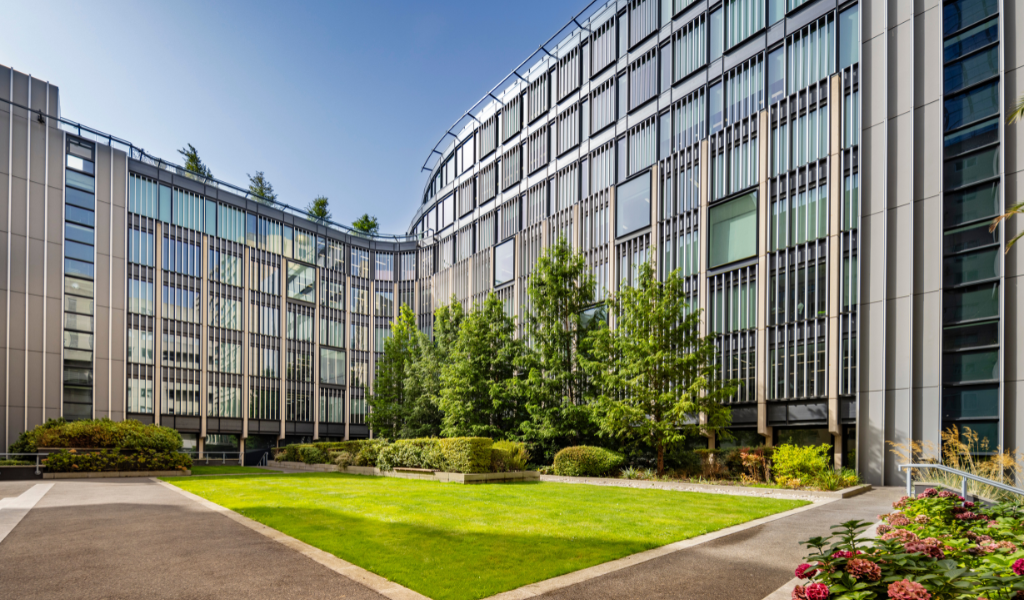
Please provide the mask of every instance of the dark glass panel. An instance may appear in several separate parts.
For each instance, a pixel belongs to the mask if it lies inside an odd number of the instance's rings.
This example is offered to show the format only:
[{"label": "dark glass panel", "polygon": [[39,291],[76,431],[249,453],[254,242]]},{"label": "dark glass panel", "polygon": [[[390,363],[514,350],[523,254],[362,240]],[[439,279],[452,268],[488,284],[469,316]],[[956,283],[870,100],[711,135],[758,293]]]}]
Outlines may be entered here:
[{"label": "dark glass panel", "polygon": [[998,182],[993,181],[970,189],[944,194],[944,227],[951,227],[963,223],[994,216],[1000,213],[999,206]]},{"label": "dark glass panel", "polygon": [[975,50],[998,41],[998,19],[993,19],[987,22],[980,24],[949,39],[944,42],[944,61],[949,62]]},{"label": "dark glass panel", "polygon": [[999,66],[998,45],[991,48],[977,53],[956,62],[944,66],[944,92],[948,94],[952,93],[998,75]]},{"label": "dark glass panel", "polygon": [[955,0],[943,6],[943,35],[949,35],[995,14],[998,10],[998,0]]},{"label": "dark glass panel", "polygon": [[944,285],[959,285],[998,277],[1000,266],[1000,248],[995,248],[964,254],[949,256],[944,259]]},{"label": "dark glass panel", "polygon": [[944,141],[945,156],[949,158],[999,141],[999,119],[995,118],[963,129],[945,136]]},{"label": "dark glass panel", "polygon": [[979,319],[998,317],[999,309],[998,283],[992,283],[967,289],[944,291],[943,316],[944,322],[949,323]]},{"label": "dark glass panel", "polygon": [[947,327],[943,329],[943,349],[947,351],[968,348],[996,345],[999,341],[999,321]]},{"label": "dark glass panel", "polygon": [[989,232],[990,226],[989,222],[982,223],[948,231],[944,235],[944,253],[948,255],[965,251],[984,246],[998,243],[998,231]]},{"label": "dark glass panel", "polygon": [[950,131],[978,120],[998,114],[1000,98],[998,80],[980,86],[969,91],[946,99],[944,105],[944,125],[945,131]]}]

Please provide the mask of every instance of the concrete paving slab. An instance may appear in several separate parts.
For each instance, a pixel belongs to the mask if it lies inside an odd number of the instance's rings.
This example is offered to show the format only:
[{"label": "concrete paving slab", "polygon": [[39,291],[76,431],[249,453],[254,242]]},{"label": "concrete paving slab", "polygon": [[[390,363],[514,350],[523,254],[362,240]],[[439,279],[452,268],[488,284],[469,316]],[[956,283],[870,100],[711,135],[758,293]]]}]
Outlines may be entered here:
[{"label": "concrete paving slab", "polygon": [[[57,481],[0,544],[0,595],[21,600],[102,599],[246,599],[265,598],[306,600],[321,599],[383,600],[383,596],[274,541],[147,479]],[[0,488],[8,492],[14,485],[5,483]]]}]

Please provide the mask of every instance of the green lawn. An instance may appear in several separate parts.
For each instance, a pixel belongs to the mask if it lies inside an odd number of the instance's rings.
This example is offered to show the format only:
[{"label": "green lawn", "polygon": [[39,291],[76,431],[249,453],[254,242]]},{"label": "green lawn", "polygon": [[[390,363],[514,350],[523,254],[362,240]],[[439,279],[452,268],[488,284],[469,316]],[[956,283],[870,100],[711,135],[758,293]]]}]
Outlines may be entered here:
[{"label": "green lawn", "polygon": [[466,600],[480,598],[806,504],[802,501],[557,483],[466,485],[327,473],[306,473],[280,476],[243,477],[167,478],[169,482],[437,600]]},{"label": "green lawn", "polygon": [[224,465],[222,466],[214,465],[212,466],[195,466],[191,467],[192,475],[217,475],[240,474],[259,474],[263,475],[276,474],[280,474],[280,471],[271,470],[255,467],[247,467],[235,465]]}]

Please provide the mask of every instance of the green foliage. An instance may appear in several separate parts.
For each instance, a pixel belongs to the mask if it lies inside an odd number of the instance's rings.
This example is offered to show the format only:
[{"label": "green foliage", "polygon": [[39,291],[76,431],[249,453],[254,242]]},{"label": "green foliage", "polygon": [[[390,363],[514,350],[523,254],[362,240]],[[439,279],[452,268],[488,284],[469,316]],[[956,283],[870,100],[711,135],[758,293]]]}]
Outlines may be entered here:
[{"label": "green foliage", "polygon": [[530,454],[525,443],[521,442],[507,441],[497,441],[492,445],[491,456],[491,472],[513,472],[526,470],[530,459]]},{"label": "green foliage", "polygon": [[130,453],[123,453],[121,447],[92,453],[79,453],[74,450],[64,450],[50,455],[44,460],[49,472],[90,472],[113,471],[151,471],[188,470],[193,464],[190,456],[172,451],[161,451],[153,449],[134,450]]},{"label": "green foliage", "polygon": [[664,472],[665,450],[680,445],[688,438],[722,431],[731,423],[731,409],[723,402],[736,393],[734,383],[721,380],[716,346],[712,338],[701,336],[699,330],[700,311],[689,310],[684,282],[677,271],[670,273],[664,282],[657,281],[651,263],[640,265],[636,287],[624,286],[609,302],[610,313],[615,320],[616,328],[601,328],[593,333],[593,356],[583,362],[599,390],[593,410],[602,435],[623,440],[638,439],[656,449],[658,454],[657,471],[660,477]]},{"label": "green foliage", "polygon": [[0,459],[0,466],[23,466],[34,465],[35,463],[31,461],[20,460],[8,459]]},{"label": "green foliage", "polygon": [[775,447],[773,453],[773,474],[777,483],[784,485],[792,485],[792,480],[799,480],[798,485],[811,485],[823,476],[830,472],[834,472],[832,465],[832,447],[826,443],[819,446],[799,446],[791,444],[782,444]]},{"label": "green foliage", "polygon": [[256,171],[255,175],[247,174],[249,181],[249,192],[253,194],[256,200],[269,204],[273,204],[276,200],[277,196],[272,185],[266,177],[263,171]]},{"label": "green foliage", "polygon": [[421,468],[439,470],[446,470],[447,464],[438,439],[434,438],[422,438],[420,439],[411,439],[397,440],[393,443],[383,447],[378,454],[377,467],[383,471],[393,471],[396,467]]},{"label": "green foliage", "polygon": [[16,443],[11,446],[11,452],[37,452],[39,448],[118,448],[134,450],[147,449],[168,452],[176,452],[182,445],[181,435],[172,428],[155,425],[145,425],[135,420],[113,421],[108,419],[86,420],[69,422],[60,419],[49,421],[21,435]]},{"label": "green foliage", "polygon": [[328,452],[324,448],[319,448],[313,445],[299,445],[298,450],[299,460],[304,463],[309,464],[327,464],[331,462]]},{"label": "green foliage", "polygon": [[476,306],[462,321],[448,360],[442,365],[440,394],[438,406],[443,414],[442,435],[452,437],[466,436],[477,437],[500,437],[515,429],[528,415],[520,398],[520,387],[515,385],[516,377],[515,363],[525,355],[525,346],[522,340],[515,337],[515,322],[505,313],[503,302],[492,292],[487,297],[482,307]]},{"label": "green foliage", "polygon": [[387,440],[383,439],[354,440],[339,442],[317,442],[310,444],[291,444],[280,450],[274,459],[278,461],[301,462],[309,464],[325,464],[336,463],[336,457],[342,453],[347,453],[353,458],[350,464],[358,466],[375,466],[380,448],[387,444]]},{"label": "green foliage", "polygon": [[596,477],[608,474],[618,469],[624,463],[624,458],[621,454],[603,448],[588,446],[575,446],[562,449],[554,457],[553,471],[555,475],[566,476],[587,476]]},{"label": "green foliage", "polygon": [[377,362],[374,391],[368,399],[371,410],[367,418],[374,432],[379,435],[389,438],[402,438],[408,427],[416,426],[409,419],[413,400],[406,394],[406,381],[413,358],[413,348],[420,334],[415,323],[415,316],[407,305],[402,305],[398,318],[392,325],[391,336],[385,339],[383,356]]},{"label": "green foliage", "polygon": [[481,473],[490,471],[491,463],[491,452],[493,440],[489,438],[475,437],[461,437],[459,438],[443,438],[439,440],[442,453],[444,457],[446,469],[450,472],[463,473]]},{"label": "green foliage", "polygon": [[196,149],[189,143],[177,152],[185,158],[185,163],[184,168],[193,173],[202,177],[213,178],[212,172],[203,162],[200,158]]},{"label": "green foliage", "polygon": [[306,210],[307,214],[311,220],[318,222],[323,222],[330,221],[332,216],[328,205],[329,201],[326,196],[320,195],[315,198],[307,205]]},{"label": "green foliage", "polygon": [[335,465],[343,469],[356,464],[356,456],[348,451],[340,451],[333,454],[334,458],[333,461]]},{"label": "green foliage", "polygon": [[596,320],[583,320],[583,313],[595,303],[595,281],[583,255],[574,251],[564,238],[560,238],[553,246],[545,250],[529,276],[527,286],[530,302],[525,318],[526,332],[532,351],[519,359],[517,367],[528,376],[521,382],[530,419],[521,424],[521,437],[541,449],[548,459],[561,447],[596,440],[597,429],[591,415],[589,399],[593,390],[589,374],[583,369],[582,360],[587,352],[587,337],[600,323]]},{"label": "green foliage", "polygon": [[378,220],[375,216],[371,216],[367,213],[365,213],[351,224],[356,231],[371,235],[376,235],[379,230],[379,224]]}]

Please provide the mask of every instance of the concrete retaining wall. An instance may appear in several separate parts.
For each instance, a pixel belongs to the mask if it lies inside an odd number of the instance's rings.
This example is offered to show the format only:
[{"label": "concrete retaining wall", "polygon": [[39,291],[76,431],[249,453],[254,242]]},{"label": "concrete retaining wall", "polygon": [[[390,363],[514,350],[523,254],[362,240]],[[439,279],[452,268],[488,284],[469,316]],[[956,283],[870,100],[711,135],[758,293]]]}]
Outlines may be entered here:
[{"label": "concrete retaining wall", "polygon": [[309,464],[298,462],[283,461],[275,463],[281,467],[294,470],[314,472],[342,472],[348,474],[387,477],[465,484],[494,483],[525,481],[540,481],[540,474],[535,471],[523,471],[500,473],[458,473],[434,472],[382,471],[374,467],[362,467],[350,466],[343,470],[338,466],[326,464]]}]

